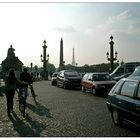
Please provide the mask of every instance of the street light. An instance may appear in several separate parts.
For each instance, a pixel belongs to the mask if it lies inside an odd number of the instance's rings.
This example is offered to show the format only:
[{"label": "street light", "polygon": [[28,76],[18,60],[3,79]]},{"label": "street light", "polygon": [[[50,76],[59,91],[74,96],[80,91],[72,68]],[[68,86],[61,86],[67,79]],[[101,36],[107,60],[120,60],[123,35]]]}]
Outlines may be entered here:
[{"label": "street light", "polygon": [[115,57],[117,60],[117,55],[118,55],[117,51],[115,51]]},{"label": "street light", "polygon": [[107,56],[107,60],[109,57],[109,52],[107,52],[106,54]]},{"label": "street light", "polygon": [[[44,61],[42,58],[43,58],[42,53],[40,57],[41,57],[41,61],[41,62],[45,62]],[[49,62],[49,55],[48,53],[46,62]]]},{"label": "street light", "polygon": [[111,73],[113,71],[114,67],[114,61],[118,60],[117,59],[117,55],[118,55],[117,51],[115,51],[115,58],[114,55],[114,45],[113,47],[114,43],[112,40],[113,40],[113,36],[110,37],[111,41],[109,42],[110,46],[110,59],[109,56],[109,52],[106,53],[107,59],[109,62],[110,60],[111,69]]},{"label": "street light", "polygon": [[[48,75],[47,64],[49,60],[49,53],[46,57],[47,52],[46,54],[47,45],[46,47],[46,42],[45,39],[43,43],[45,44],[41,47],[43,47],[43,55],[41,54],[40,58],[41,56],[41,62],[43,62],[43,76],[45,80],[48,80]],[[46,60],[46,58],[47,58],[47,59]]]}]

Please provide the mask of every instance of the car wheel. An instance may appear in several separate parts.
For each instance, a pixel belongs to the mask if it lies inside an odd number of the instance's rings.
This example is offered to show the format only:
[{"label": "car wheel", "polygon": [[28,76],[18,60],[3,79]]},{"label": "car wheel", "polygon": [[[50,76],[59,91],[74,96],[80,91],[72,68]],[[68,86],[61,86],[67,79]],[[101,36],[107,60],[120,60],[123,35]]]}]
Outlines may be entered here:
[{"label": "car wheel", "polygon": [[95,88],[92,88],[92,93],[94,96],[98,93],[97,92]]},{"label": "car wheel", "polygon": [[82,92],[85,92],[85,89],[82,85]]},{"label": "car wheel", "polygon": [[115,125],[120,125],[122,122],[121,118],[120,120],[120,115],[118,111],[115,109],[114,109],[111,114],[113,122]]}]

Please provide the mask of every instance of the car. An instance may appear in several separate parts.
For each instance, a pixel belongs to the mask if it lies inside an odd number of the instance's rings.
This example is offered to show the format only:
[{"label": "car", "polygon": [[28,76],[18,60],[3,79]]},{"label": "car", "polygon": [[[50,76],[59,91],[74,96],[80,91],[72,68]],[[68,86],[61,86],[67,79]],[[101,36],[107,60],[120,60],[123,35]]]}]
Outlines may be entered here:
[{"label": "car", "polygon": [[140,80],[126,78],[122,78],[124,79],[119,80],[116,84],[111,90],[108,95],[106,103],[109,111],[111,114],[112,119],[114,124],[117,125],[123,125],[124,120],[125,121],[129,122],[138,126],[140,126]]},{"label": "car", "polygon": [[125,63],[120,65],[111,73],[110,74],[111,77],[115,78],[120,77],[126,74],[127,76],[127,73],[131,73],[130,74],[134,72],[135,68],[138,66],[140,66],[140,62],[127,62],[129,63]]},{"label": "car", "polygon": [[82,77],[81,76],[77,71],[71,70],[63,70],[59,72],[57,76],[57,86],[60,87],[58,86],[65,88],[65,89],[70,88],[81,87],[81,81]]},{"label": "car", "polygon": [[96,73],[86,73],[83,77],[81,82],[82,88],[82,92],[85,92],[87,89],[87,91],[91,91],[93,95],[97,95],[97,93],[102,92],[100,91],[105,92],[109,92],[111,89],[116,83],[115,79],[114,81],[113,78],[107,73],[98,72]]},{"label": "car", "polygon": [[57,85],[57,76],[58,72],[54,72],[52,75],[51,80],[51,85]]}]

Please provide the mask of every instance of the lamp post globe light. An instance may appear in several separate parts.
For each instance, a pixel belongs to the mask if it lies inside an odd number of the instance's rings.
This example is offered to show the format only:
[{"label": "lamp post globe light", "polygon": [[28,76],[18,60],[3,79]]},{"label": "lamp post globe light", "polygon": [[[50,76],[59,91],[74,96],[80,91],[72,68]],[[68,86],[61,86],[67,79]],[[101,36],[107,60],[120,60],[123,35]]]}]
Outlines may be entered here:
[{"label": "lamp post globe light", "polygon": [[[109,42],[110,46],[110,53],[108,51],[106,54],[108,62],[109,60],[110,62],[110,67],[111,73],[114,69],[114,61],[118,60],[117,59],[117,55],[118,55],[117,51],[115,51],[115,58],[114,55],[114,48],[113,44],[114,46],[113,37],[112,34],[110,38],[112,40]],[[110,58],[109,55],[109,53],[110,54]]]},{"label": "lamp post globe light", "polygon": [[47,56],[47,49],[46,51],[47,48],[46,43],[45,39],[43,43],[45,44],[41,47],[43,47],[43,55],[41,54],[40,58],[41,56],[41,62],[43,62],[43,75],[42,73],[43,79],[48,80],[48,75],[47,64],[49,61],[49,53]]}]

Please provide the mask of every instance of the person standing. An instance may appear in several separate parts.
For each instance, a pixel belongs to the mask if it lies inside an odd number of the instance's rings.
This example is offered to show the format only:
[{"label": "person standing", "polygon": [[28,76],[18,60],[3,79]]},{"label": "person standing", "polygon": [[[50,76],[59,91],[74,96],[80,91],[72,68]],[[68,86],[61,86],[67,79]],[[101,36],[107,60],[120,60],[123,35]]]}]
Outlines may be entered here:
[{"label": "person standing", "polygon": [[13,101],[15,93],[17,82],[19,85],[20,82],[16,79],[14,69],[10,69],[9,72],[9,73],[5,78],[5,91],[7,102],[7,113],[9,117],[10,115],[10,114],[13,110],[13,103],[14,105]]},{"label": "person standing", "polygon": [[37,106],[36,96],[38,95],[36,95],[34,90],[33,87],[33,79],[32,75],[28,73],[27,68],[24,68],[23,72],[20,74],[20,80],[29,84],[27,85],[25,89],[26,97],[28,94],[28,85],[30,86],[31,93],[34,100]]},{"label": "person standing", "polygon": [[[16,67],[15,72],[15,76],[17,80],[20,80],[20,72]],[[18,100],[20,97],[19,91],[20,85],[17,84],[17,89],[16,90],[18,94]]]},{"label": "person standing", "polygon": [[27,82],[28,84],[26,87],[26,91],[25,91],[27,95],[28,93],[28,85],[32,84],[33,83],[32,76],[28,73],[27,68],[24,68],[23,72],[20,74],[20,80],[24,82]]}]

